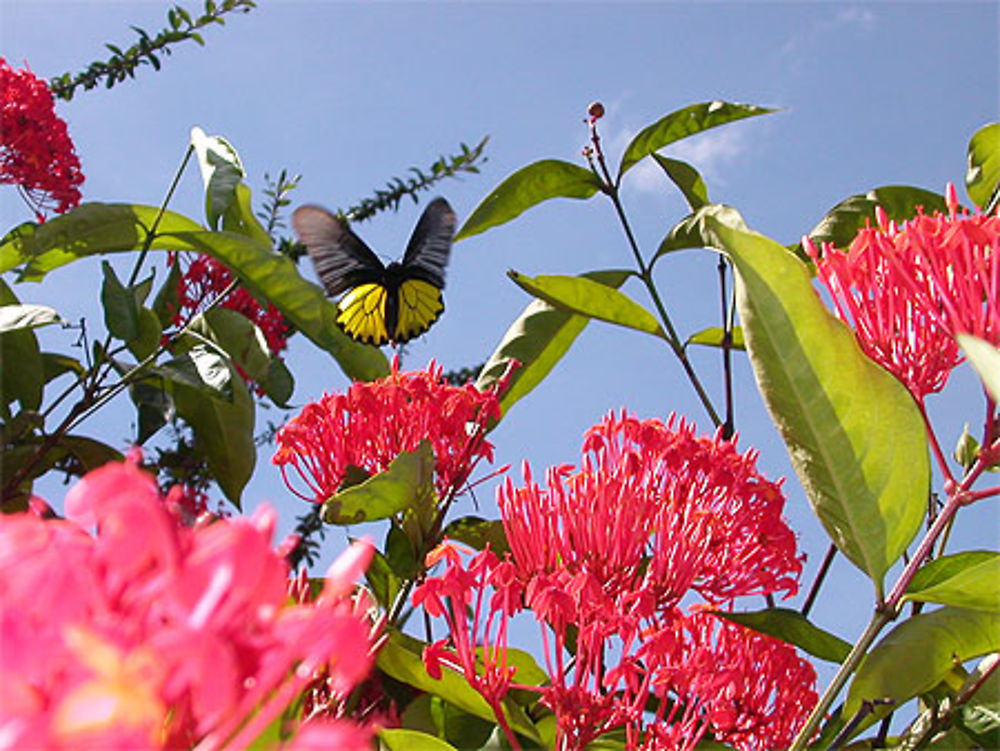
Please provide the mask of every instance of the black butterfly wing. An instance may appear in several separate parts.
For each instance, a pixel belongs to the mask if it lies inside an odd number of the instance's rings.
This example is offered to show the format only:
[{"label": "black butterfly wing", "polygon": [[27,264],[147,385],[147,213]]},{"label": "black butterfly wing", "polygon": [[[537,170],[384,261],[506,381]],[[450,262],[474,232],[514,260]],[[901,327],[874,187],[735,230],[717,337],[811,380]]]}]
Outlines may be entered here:
[{"label": "black butterfly wing", "polygon": [[456,226],[456,215],[444,198],[435,198],[426,208],[416,226],[408,244],[402,263],[405,275],[409,277],[422,279],[442,290],[444,286],[445,268],[448,262],[452,241]]},{"label": "black butterfly wing", "polygon": [[324,289],[329,296],[336,296],[348,289],[364,283],[383,283],[385,267],[371,249],[350,230],[346,223],[324,208],[312,204],[296,209],[292,217],[292,225],[313,261]]}]

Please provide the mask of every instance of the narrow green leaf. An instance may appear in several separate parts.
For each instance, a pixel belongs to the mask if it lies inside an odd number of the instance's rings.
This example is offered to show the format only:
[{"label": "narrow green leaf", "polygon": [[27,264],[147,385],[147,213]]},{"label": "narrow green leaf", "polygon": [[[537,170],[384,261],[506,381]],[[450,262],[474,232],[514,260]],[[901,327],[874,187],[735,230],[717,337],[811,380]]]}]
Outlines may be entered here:
[{"label": "narrow green leaf", "polygon": [[[808,235],[818,247],[827,242],[839,248],[847,248],[858,232],[868,224],[875,225],[875,208],[880,205],[890,220],[901,222],[914,217],[921,206],[928,215],[934,211],[947,212],[947,206],[943,195],[912,186],[882,186],[874,189],[865,194],[859,194],[848,197],[829,210]],[[807,258],[800,242],[795,251],[800,258]]]},{"label": "narrow green leaf", "polygon": [[515,283],[530,294],[568,312],[593,318],[665,338],[665,334],[653,315],[622,292],[585,277],[556,275],[542,275],[532,278],[512,270],[507,274]]},{"label": "narrow green leaf", "polygon": [[464,543],[478,550],[484,550],[488,544],[491,550],[500,557],[510,549],[503,524],[500,520],[489,520],[474,516],[465,516],[454,520],[445,527],[443,534],[445,538]]},{"label": "narrow green leaf", "polygon": [[434,454],[429,442],[423,439],[415,450],[403,452],[393,460],[385,471],[334,495],[324,503],[323,518],[327,523],[345,525],[386,518],[415,505],[433,493]]},{"label": "narrow green leaf", "polygon": [[125,287],[118,279],[111,264],[106,261],[102,262],[103,280],[101,294],[101,298],[106,328],[112,335],[121,340],[127,342],[137,338],[139,334],[139,307],[136,302],[133,292]]},{"label": "narrow green leaf", "polygon": [[934,560],[920,569],[910,585],[904,599],[926,602],[932,602],[964,608],[1000,613],[1000,553],[989,551],[968,551]]},{"label": "narrow green leaf", "polygon": [[862,353],[849,329],[826,310],[813,288],[807,267],[784,247],[759,234],[740,231],[709,219],[738,271],[737,300],[748,352],[762,397],[786,444],[794,467],[813,508],[828,534],[842,552],[872,579],[880,598],[884,574],[908,546],[923,519],[931,476],[924,423],[912,397],[898,381]]},{"label": "narrow green leaf", "polygon": [[12,304],[0,306],[0,333],[25,329],[32,329],[64,321],[55,310],[48,306],[36,304]]},{"label": "narrow green leaf", "polygon": [[646,127],[635,136],[626,148],[621,161],[617,181],[619,185],[623,176],[632,166],[643,158],[674,142],[724,124],[750,117],[774,112],[776,110],[752,105],[726,102],[716,100],[692,105],[668,114],[656,122]]},{"label": "narrow green leaf", "polygon": [[514,219],[526,210],[549,199],[560,197],[586,199],[594,195],[602,187],[599,178],[590,170],[568,162],[550,159],[535,162],[511,174],[480,203],[456,234],[455,241],[469,237]]},{"label": "narrow green leaf", "polygon": [[253,437],[255,420],[254,402],[241,377],[230,371],[229,380],[232,392],[231,401],[215,397],[203,390],[175,382],[172,386],[172,394],[178,415],[192,428],[195,436],[195,446],[206,459],[213,476],[227,498],[239,509],[241,493],[252,474],[256,459],[256,448]]},{"label": "narrow green leaf", "polygon": [[775,637],[798,647],[817,658],[840,664],[848,655],[851,649],[850,643],[816,626],[797,611],[784,608],[771,608],[759,611],[735,613],[720,611],[712,611],[715,616],[740,624],[758,632]]},{"label": "narrow green leaf", "polygon": [[[477,389],[484,390],[493,387],[506,371],[512,360],[520,364],[512,373],[506,391],[502,394],[500,404],[504,415],[518,401],[532,391],[545,377],[563,356],[589,321],[587,317],[572,314],[537,299],[531,302],[507,330],[497,347],[482,369],[476,383]],[[617,290],[633,272],[621,270],[588,272],[582,276],[595,281]]]},{"label": "narrow green leaf", "polygon": [[987,342],[967,334],[959,334],[957,338],[970,363],[982,380],[984,385],[995,403],[1000,403],[1000,351]]},{"label": "narrow green leaf", "polygon": [[651,262],[655,263],[661,256],[681,249],[707,248],[722,249],[722,243],[712,229],[708,219],[715,220],[723,224],[742,230],[747,230],[744,220],[737,210],[722,204],[707,204],[685,217],[673,227],[661,243]]},{"label": "narrow green leaf", "polygon": [[458,751],[455,747],[443,740],[434,736],[420,731],[400,728],[382,728],[377,731],[382,747],[388,751]]},{"label": "narrow green leaf", "polygon": [[690,207],[691,211],[695,211],[710,203],[705,183],[699,172],[691,165],[683,161],[663,156],[654,152],[652,157],[681,192]]},{"label": "narrow green leaf", "polygon": [[944,607],[935,611],[916,615],[899,624],[882,639],[862,661],[848,692],[843,714],[851,718],[865,700],[892,699],[892,706],[878,706],[859,730],[902,706],[908,700],[933,688],[962,662],[1000,649],[1000,620],[992,613],[948,607]]},{"label": "narrow green leaf", "polygon": [[985,207],[1000,183],[1000,123],[995,122],[980,128],[971,138],[968,147],[968,164],[965,179],[967,193],[974,204],[981,208]]},{"label": "narrow green leaf", "polygon": [[[723,347],[724,331],[722,327],[709,327],[693,334],[687,339],[684,346],[686,347],[691,344],[719,348]],[[734,326],[731,332],[731,336],[730,349],[745,350],[745,343],[742,328],[739,326]]]}]

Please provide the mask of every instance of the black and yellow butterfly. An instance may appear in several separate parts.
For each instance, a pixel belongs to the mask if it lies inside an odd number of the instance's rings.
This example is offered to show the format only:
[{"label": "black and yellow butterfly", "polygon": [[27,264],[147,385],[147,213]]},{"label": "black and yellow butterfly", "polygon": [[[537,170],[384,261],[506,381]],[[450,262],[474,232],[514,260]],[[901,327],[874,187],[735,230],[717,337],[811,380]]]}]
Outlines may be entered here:
[{"label": "black and yellow butterfly", "polygon": [[442,295],[444,275],[457,219],[447,201],[438,197],[428,205],[414,229],[401,262],[393,261],[386,266],[364,242],[354,234],[344,221],[322,207],[311,205],[300,207],[292,215],[294,229],[307,249],[327,294],[332,297],[344,293],[338,304],[337,324],[355,340],[380,345],[388,342],[403,343],[427,331],[444,310]]}]

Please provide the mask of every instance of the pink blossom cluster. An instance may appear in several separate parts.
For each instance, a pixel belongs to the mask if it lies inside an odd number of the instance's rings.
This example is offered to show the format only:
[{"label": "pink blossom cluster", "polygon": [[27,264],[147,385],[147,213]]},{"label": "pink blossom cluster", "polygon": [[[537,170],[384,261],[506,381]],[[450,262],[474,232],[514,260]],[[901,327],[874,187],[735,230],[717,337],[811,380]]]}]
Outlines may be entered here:
[{"label": "pink blossom cluster", "polygon": [[[65,497],[66,519],[44,519],[32,513],[4,516],[0,522],[0,722],[0,749],[195,749],[202,751],[245,748],[275,722],[320,670],[334,677],[344,693],[364,678],[370,668],[370,626],[350,598],[354,583],[373,555],[370,543],[357,543],[330,569],[322,595],[313,603],[291,604],[288,597],[288,567],[271,545],[276,515],[265,506],[252,515],[187,526],[160,495],[153,479],[132,463],[111,464],[86,475]],[[371,729],[340,721],[292,722],[282,748],[357,747],[367,742]]]}]

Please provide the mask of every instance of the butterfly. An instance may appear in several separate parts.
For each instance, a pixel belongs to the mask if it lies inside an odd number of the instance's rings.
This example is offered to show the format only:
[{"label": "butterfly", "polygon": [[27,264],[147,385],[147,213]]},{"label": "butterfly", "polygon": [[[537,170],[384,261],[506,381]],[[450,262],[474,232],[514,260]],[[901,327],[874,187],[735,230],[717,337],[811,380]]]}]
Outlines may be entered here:
[{"label": "butterfly", "polygon": [[442,294],[445,270],[456,225],[456,216],[445,199],[437,198],[426,207],[411,236],[402,260],[384,265],[371,249],[350,229],[346,222],[322,207],[311,205],[302,206],[293,213],[292,225],[313,261],[322,285],[329,296],[343,295],[339,301],[336,322],[344,332],[356,340],[380,346],[387,342],[401,344],[427,331],[444,310]]}]

